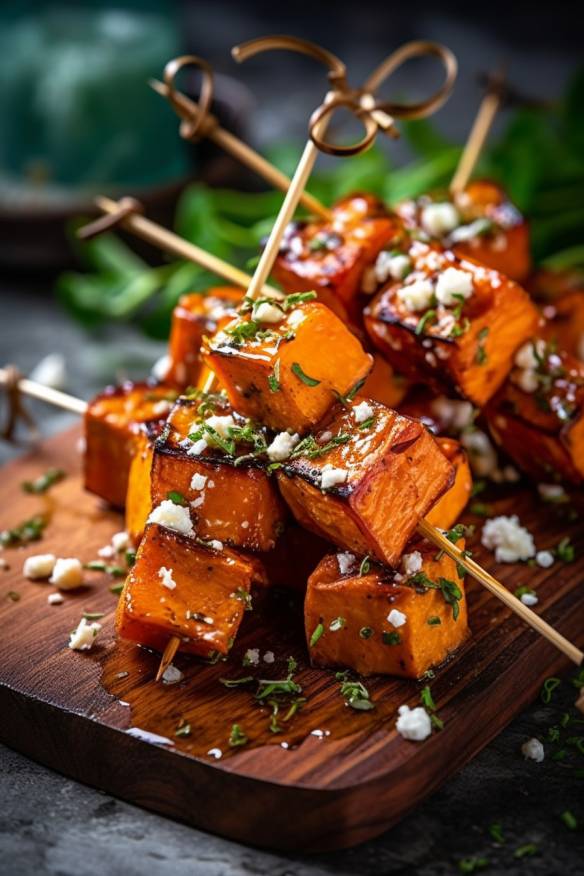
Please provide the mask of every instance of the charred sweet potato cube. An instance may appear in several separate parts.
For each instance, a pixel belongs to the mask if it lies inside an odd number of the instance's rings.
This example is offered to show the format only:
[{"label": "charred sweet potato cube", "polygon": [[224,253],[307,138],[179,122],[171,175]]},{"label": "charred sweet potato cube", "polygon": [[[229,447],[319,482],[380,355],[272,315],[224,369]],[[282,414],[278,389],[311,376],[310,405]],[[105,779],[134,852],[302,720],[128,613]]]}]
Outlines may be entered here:
[{"label": "charred sweet potato cube", "polygon": [[467,259],[459,260],[451,253],[438,251],[420,242],[414,242],[409,251],[413,269],[403,281],[393,282],[379,293],[365,311],[365,325],[372,342],[396,369],[414,381],[431,384],[436,390],[453,389],[477,405],[484,405],[504,380],[511,365],[515,351],[533,334],[540,319],[538,312],[523,289],[512,281]]},{"label": "charred sweet potato cube", "polygon": [[454,483],[437,501],[426,516],[427,522],[442,529],[450,529],[457,521],[466,506],[471,495],[473,483],[471,471],[467,454],[460,442],[452,438],[444,437],[436,437],[436,443],[453,467],[455,472]]},{"label": "charred sweet potato cube", "polygon": [[288,228],[273,271],[274,276],[287,292],[316,291],[321,301],[336,311],[339,301],[352,318],[356,316],[357,300],[364,272],[374,261],[381,250],[403,235],[402,222],[390,214],[382,203],[371,195],[355,194],[338,202],[332,209],[332,221],[301,221],[292,223]]},{"label": "charred sweet potato cube", "polygon": [[463,581],[458,575],[455,562],[443,554],[438,560],[435,547],[423,539],[409,545],[413,565],[420,570],[408,576],[402,571],[396,573],[379,565],[367,562],[363,568],[360,560],[351,554],[327,555],[310,576],[305,601],[305,631],[312,663],[318,666],[351,668],[361,675],[382,674],[418,678],[432,667],[440,664],[463,643],[468,635],[467,609]]},{"label": "charred sweet potato cube", "polygon": [[[166,430],[155,445],[151,471],[151,498],[154,507],[174,493],[188,504],[198,537],[206,539],[215,539],[250,550],[267,551],[273,548],[287,515],[274,480],[254,455],[237,463],[237,458],[254,452],[253,443],[231,439],[230,432],[247,436],[251,427],[244,418],[234,415],[226,401],[219,396],[211,396],[212,401],[203,401],[204,417],[201,413],[201,399],[180,397],[169,416]],[[265,441],[261,429],[253,433],[255,441]],[[188,436],[200,433],[201,437],[191,441]]]},{"label": "charred sweet potato cube", "polygon": [[200,293],[191,293],[182,296],[173,311],[169,343],[170,367],[166,380],[173,385],[181,389],[197,385],[201,369],[201,361],[200,350],[204,336],[213,334],[236,315],[237,309],[243,298],[243,291],[234,287],[216,287]]},{"label": "charred sweet potato cube", "polygon": [[548,482],[556,480],[579,484],[584,480],[584,363],[563,352],[556,352],[554,347],[540,338],[534,339],[519,350],[509,377],[485,409],[489,428],[495,440],[521,469],[535,479]]},{"label": "charred sweet potato cube", "polygon": [[541,336],[555,345],[558,349],[562,350],[580,360],[584,362],[584,289],[582,290],[568,293],[556,299],[553,304],[546,304],[542,310],[546,322],[542,328]]},{"label": "charred sweet potato cube", "polygon": [[329,420],[322,423],[317,434],[304,440],[278,471],[278,482],[283,496],[299,523],[343,548],[360,555],[369,555],[391,566],[397,563],[420,518],[425,516],[436,501],[454,482],[453,468],[423,425],[372,401],[356,402],[332,410]]},{"label": "charred sweet potato cube", "polygon": [[126,529],[134,545],[138,544],[141,539],[147,519],[152,508],[151,497],[151,469],[155,442],[160,435],[165,425],[164,420],[153,423],[143,424],[137,434],[135,451],[130,468],[125,513]]},{"label": "charred sweet potato cube", "polygon": [[176,392],[167,386],[146,383],[126,383],[116,387],[109,387],[93,399],[88,405],[84,420],[86,447],[84,458],[84,487],[115,507],[123,508],[126,500],[130,467],[139,445],[141,428],[144,424],[164,422],[176,397]]},{"label": "charred sweet potato cube", "polygon": [[523,282],[530,273],[531,267],[529,232],[527,223],[498,184],[487,180],[476,180],[469,183],[464,190],[453,195],[438,192],[430,196],[426,195],[415,201],[409,200],[398,205],[396,210],[408,227],[420,229],[447,249],[451,249],[461,258],[469,257],[485,266],[493,269],[518,282]]},{"label": "charred sweet potato cube", "polygon": [[119,637],[162,651],[171,636],[181,637],[180,650],[205,657],[215,654],[227,654],[240,625],[247,603],[246,597],[258,575],[258,563],[228,549],[215,550],[173,530],[151,522],[146,527],[134,564],[126,580],[116,613],[116,626]]},{"label": "charred sweet potato cube", "polygon": [[306,301],[285,313],[279,319],[274,304],[258,304],[251,313],[242,316],[208,341],[205,359],[225,386],[233,407],[241,413],[273,429],[304,433],[322,418],[338,395],[345,395],[370,373],[372,357],[365,353],[359,341],[327,307],[315,301]]}]

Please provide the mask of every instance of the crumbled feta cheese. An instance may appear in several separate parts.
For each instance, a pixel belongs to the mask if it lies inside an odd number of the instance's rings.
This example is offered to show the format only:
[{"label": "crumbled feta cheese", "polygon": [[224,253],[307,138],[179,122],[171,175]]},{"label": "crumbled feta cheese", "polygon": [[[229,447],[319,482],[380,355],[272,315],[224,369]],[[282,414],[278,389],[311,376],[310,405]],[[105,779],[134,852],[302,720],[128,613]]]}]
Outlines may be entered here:
[{"label": "crumbled feta cheese", "polygon": [[154,404],[152,409],[152,413],[156,416],[162,417],[168,414],[172,408],[170,401],[162,399]]},{"label": "crumbled feta cheese", "polygon": [[443,430],[453,432],[458,434],[473,424],[475,412],[471,403],[467,401],[449,399],[443,395],[432,400],[430,407],[432,414],[437,417]]},{"label": "crumbled feta cheese", "polygon": [[268,302],[261,302],[254,306],[252,313],[253,319],[259,322],[272,324],[279,323],[284,317],[284,313],[282,309]]},{"label": "crumbled feta cheese", "polygon": [[162,682],[165,684],[170,685],[178,683],[183,679],[183,673],[176,667],[172,664],[169,664],[166,668],[162,675]]},{"label": "crumbled feta cheese", "polygon": [[190,504],[192,508],[196,509],[200,507],[204,504],[205,500],[205,493],[203,492],[197,498],[193,500]]},{"label": "crumbled feta cheese", "polygon": [[523,391],[530,394],[536,391],[539,385],[539,381],[536,372],[532,370],[520,370],[519,372],[513,375],[513,382]]},{"label": "crumbled feta cheese", "polygon": [[218,551],[222,551],[224,547],[223,543],[218,539],[214,539],[209,542],[209,546],[214,550]]},{"label": "crumbled feta cheese", "polygon": [[488,437],[485,433],[477,429],[466,432],[460,438],[462,444],[469,453],[469,459],[473,473],[478,477],[490,477],[498,468],[498,457],[495,449]]},{"label": "crumbled feta cheese", "polygon": [[244,661],[245,665],[252,665],[257,666],[259,662],[259,648],[252,648],[246,650],[244,657]]},{"label": "crumbled feta cheese", "polygon": [[92,648],[98,634],[102,627],[102,625],[96,622],[89,622],[83,617],[77,627],[70,635],[68,647],[73,650],[88,650]]},{"label": "crumbled feta cheese", "polygon": [[176,582],[173,577],[173,570],[163,566],[158,569],[158,576],[161,580],[163,586],[170,590],[174,590],[176,587]]},{"label": "crumbled feta cheese", "polygon": [[403,738],[414,741],[423,741],[431,735],[432,727],[430,717],[423,707],[416,707],[412,710],[406,705],[401,705],[398,710],[398,718],[396,724],[396,728]]},{"label": "crumbled feta cheese", "polygon": [[545,752],[543,744],[536,738],[531,738],[521,745],[521,751],[525,759],[531,759],[540,764],[545,758]]},{"label": "crumbled feta cheese", "polygon": [[47,601],[49,605],[56,605],[64,603],[64,596],[59,592],[55,592],[48,595]]},{"label": "crumbled feta cheese", "polygon": [[378,283],[385,283],[390,277],[396,280],[400,280],[405,278],[411,268],[411,259],[406,254],[393,253],[384,250],[379,253],[374,268],[375,278]]},{"label": "crumbled feta cheese", "polygon": [[98,556],[104,559],[112,559],[115,555],[115,550],[111,544],[105,546],[101,548],[97,551]]},{"label": "crumbled feta cheese", "polygon": [[112,546],[115,552],[118,553],[128,550],[130,547],[130,539],[129,534],[125,531],[121,531],[116,533],[112,536]]},{"label": "crumbled feta cheese", "polygon": [[229,438],[229,429],[235,426],[234,418],[230,415],[221,416],[217,415],[212,415],[205,420],[205,424],[213,429],[223,438]]},{"label": "crumbled feta cheese", "polygon": [[469,224],[460,226],[454,229],[449,236],[450,244],[458,243],[470,241],[487,231],[491,226],[489,220],[484,218],[478,218]]},{"label": "crumbled feta cheese", "polygon": [[271,664],[275,662],[275,656],[273,652],[271,651],[267,651],[263,656],[263,661],[266,663]]},{"label": "crumbled feta cheese", "polygon": [[405,574],[410,576],[415,574],[422,569],[423,561],[422,554],[418,551],[413,551],[413,552],[403,555],[402,560],[402,564]]},{"label": "crumbled feta cheese", "polygon": [[148,522],[152,523],[156,523],[187,536],[193,535],[194,531],[188,508],[174,503],[170,500],[163,500],[157,507],[153,509],[148,518]]},{"label": "crumbled feta cheese", "polygon": [[207,482],[207,476],[199,473],[195,473],[191,480],[190,486],[192,490],[200,491],[204,489]]},{"label": "crumbled feta cheese", "polygon": [[287,321],[288,325],[294,330],[304,321],[305,317],[304,312],[300,309],[294,309],[289,315]]},{"label": "crumbled feta cheese", "polygon": [[525,370],[532,370],[538,368],[538,357],[541,358],[545,353],[545,341],[539,339],[534,343],[530,341],[526,343],[516,352],[514,361],[516,366]]},{"label": "crumbled feta cheese", "polygon": [[374,412],[373,408],[367,401],[363,401],[357,405],[353,408],[353,413],[355,420],[355,422],[359,424],[364,422],[368,419],[373,416]]},{"label": "crumbled feta cheese", "polygon": [[554,556],[552,552],[547,550],[541,550],[536,553],[536,562],[540,567],[544,568],[548,568],[552,566],[554,562]]},{"label": "crumbled feta cheese", "polygon": [[434,288],[432,282],[426,279],[422,279],[413,282],[400,288],[397,293],[398,299],[404,304],[408,311],[413,312],[424,310],[428,308],[431,303],[434,293]]},{"label": "crumbled feta cheese", "polygon": [[63,590],[75,589],[83,585],[83,568],[79,559],[75,558],[60,558],[56,560],[49,582],[54,585]]},{"label": "crumbled feta cheese", "polygon": [[562,502],[567,499],[567,495],[563,486],[558,484],[550,484],[540,483],[537,487],[539,493],[542,499],[547,502]]},{"label": "crumbled feta cheese", "polygon": [[194,442],[187,450],[187,455],[192,455],[197,456],[203,453],[208,446],[205,436],[201,438]]},{"label": "crumbled feta cheese", "polygon": [[336,555],[340,574],[344,576],[344,575],[348,574],[353,565],[356,561],[356,556],[349,552],[341,552]]},{"label": "crumbled feta cheese", "polygon": [[52,554],[32,555],[24,560],[23,571],[24,576],[30,580],[34,580],[47,578],[52,574],[56,561],[56,557]]},{"label": "crumbled feta cheese", "polygon": [[321,489],[324,490],[347,481],[348,476],[348,472],[343,469],[333,467],[332,464],[327,464],[322,468],[321,479]]},{"label": "crumbled feta cheese", "polygon": [[505,562],[510,563],[526,560],[534,556],[536,552],[533,537],[530,532],[521,525],[517,515],[511,516],[499,516],[487,521],[483,527],[481,539],[482,544],[489,549],[494,550],[497,562]]},{"label": "crumbled feta cheese", "polygon": [[459,297],[468,298],[473,294],[473,279],[469,272],[450,267],[448,268],[439,275],[436,285],[436,297],[439,303],[445,306],[450,306],[460,303]]},{"label": "crumbled feta cheese", "polygon": [[399,628],[405,624],[407,620],[407,616],[402,612],[396,609],[392,609],[389,613],[387,617],[387,621],[395,628]]},{"label": "crumbled feta cheese", "polygon": [[30,373],[30,379],[52,388],[57,389],[61,389],[65,386],[67,379],[66,365],[64,357],[59,353],[52,353],[40,360]]},{"label": "crumbled feta cheese", "polygon": [[423,208],[421,216],[421,224],[425,231],[432,236],[437,237],[448,233],[454,230],[460,224],[460,218],[457,210],[451,203],[447,202],[437,203],[429,204]]},{"label": "crumbled feta cheese", "polygon": [[523,593],[520,597],[520,601],[525,605],[529,607],[532,607],[538,604],[539,600],[536,594],[532,592],[527,593]]},{"label": "crumbled feta cheese", "polygon": [[281,432],[276,436],[268,447],[267,452],[269,459],[273,462],[279,462],[287,459],[300,439],[298,434],[291,435],[287,432]]},{"label": "crumbled feta cheese", "polygon": [[156,380],[162,382],[167,376],[171,367],[171,359],[169,355],[162,355],[153,365],[151,369],[151,376]]}]

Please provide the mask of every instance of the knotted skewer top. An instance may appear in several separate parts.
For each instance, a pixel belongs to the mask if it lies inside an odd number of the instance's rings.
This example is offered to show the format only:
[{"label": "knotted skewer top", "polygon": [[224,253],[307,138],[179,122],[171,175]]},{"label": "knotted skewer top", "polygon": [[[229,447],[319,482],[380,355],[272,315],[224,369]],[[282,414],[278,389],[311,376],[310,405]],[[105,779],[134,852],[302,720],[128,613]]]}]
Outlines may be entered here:
[{"label": "knotted skewer top", "polygon": [[[396,118],[421,118],[432,114],[439,109],[451,93],[457,73],[457,60],[448,48],[430,41],[413,41],[405,44],[393,52],[377,67],[360,88],[351,87],[347,78],[346,66],[336,55],[311,41],[289,36],[269,36],[246,42],[235,47],[231,52],[238,63],[266,50],[281,49],[295,51],[312,57],[328,67],[328,77],[331,87],[322,104],[312,113],[309,123],[309,137],[321,152],[339,156],[351,156],[366,150],[372,145],[379,130],[391,137],[400,136],[394,124]],[[374,95],[378,88],[400,67],[409,59],[435,57],[441,61],[445,72],[444,82],[431,96],[419,102],[410,104],[380,100]],[[322,122],[327,121],[340,108],[348,109],[364,126],[364,136],[355,143],[346,145],[333,143],[325,139]]]}]

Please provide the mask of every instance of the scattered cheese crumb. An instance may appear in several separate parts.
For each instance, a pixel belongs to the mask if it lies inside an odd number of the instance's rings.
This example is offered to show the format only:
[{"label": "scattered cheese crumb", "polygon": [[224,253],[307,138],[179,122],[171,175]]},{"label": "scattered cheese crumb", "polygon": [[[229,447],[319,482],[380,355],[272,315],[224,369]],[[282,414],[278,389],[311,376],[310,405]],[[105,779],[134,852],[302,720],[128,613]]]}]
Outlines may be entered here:
[{"label": "scattered cheese crumb", "polygon": [[252,314],[253,319],[259,322],[273,324],[280,322],[284,317],[284,313],[281,308],[274,305],[268,302],[261,302],[254,306]]},{"label": "scattered cheese crumb", "polygon": [[165,416],[169,413],[172,408],[172,405],[169,400],[161,399],[153,405],[152,412],[155,416]]},{"label": "scattered cheese crumb", "polygon": [[513,380],[519,388],[525,392],[530,394],[535,392],[539,385],[539,381],[536,372],[531,370],[520,370],[518,374],[513,375]]},{"label": "scattered cheese crumb", "polygon": [[462,444],[469,453],[469,459],[473,473],[478,477],[491,477],[498,468],[498,459],[496,451],[488,436],[483,432],[477,429],[466,432],[460,438]]},{"label": "scattered cheese crumb", "polygon": [[528,593],[523,593],[520,598],[520,601],[525,605],[529,607],[533,607],[538,604],[539,600],[536,594],[532,592]]},{"label": "scattered cheese crumb", "polygon": [[454,230],[460,224],[460,218],[457,210],[451,203],[447,202],[429,204],[423,208],[421,216],[421,222],[422,226],[427,233],[436,237],[446,234]]},{"label": "scattered cheese crumb", "polygon": [[432,400],[430,407],[432,414],[437,417],[443,430],[456,433],[457,434],[471,426],[474,420],[475,411],[471,403],[467,401],[457,400],[450,399],[444,396],[440,396]]},{"label": "scattered cheese crumb", "polygon": [[397,293],[398,299],[404,304],[408,311],[413,312],[425,310],[430,306],[434,293],[434,288],[432,282],[426,279],[422,279],[413,282],[400,288]]},{"label": "scattered cheese crumb", "polygon": [[554,562],[554,556],[552,552],[547,550],[541,550],[536,553],[536,562],[540,567],[544,568],[548,568],[552,566]]},{"label": "scattered cheese crumb", "polygon": [[101,548],[97,551],[98,556],[104,559],[112,559],[115,554],[115,550],[111,544],[105,546]]},{"label": "scattered cheese crumb", "polygon": [[246,650],[244,657],[244,661],[245,665],[252,665],[257,666],[259,662],[259,648],[252,648]]},{"label": "scattered cheese crumb", "polygon": [[172,664],[170,664],[165,670],[162,676],[162,682],[168,685],[175,684],[179,682],[183,679],[183,673],[176,667]]},{"label": "scattered cheese crumb", "polygon": [[340,574],[344,576],[348,573],[353,565],[356,561],[356,556],[349,552],[342,552],[337,554],[337,561],[339,569]]},{"label": "scattered cheese crumb", "polygon": [[263,657],[263,661],[266,663],[271,664],[275,662],[275,656],[273,652],[272,651],[268,651],[264,653]]},{"label": "scattered cheese crumb", "polygon": [[148,518],[148,522],[156,523],[187,536],[193,535],[194,531],[188,508],[174,503],[170,500],[163,500],[157,507],[153,509]]},{"label": "scattered cheese crumb", "polygon": [[445,306],[451,306],[459,303],[459,297],[461,296],[465,299],[469,298],[473,293],[473,280],[471,274],[465,271],[454,268],[448,268],[439,275],[436,285],[436,297],[438,302]]},{"label": "scattered cheese crumb", "polygon": [[83,568],[79,559],[75,558],[60,558],[56,560],[49,582],[54,585],[63,590],[69,590],[79,588],[83,583]]},{"label": "scattered cheese crumb", "polygon": [[169,355],[162,355],[153,365],[151,369],[151,376],[156,380],[162,382],[167,376],[171,367],[171,359]]},{"label": "scattered cheese crumb", "polygon": [[209,542],[209,546],[213,549],[217,551],[222,551],[224,547],[223,543],[219,540],[218,539],[214,539]]},{"label": "scattered cheese crumb", "polygon": [[353,413],[356,423],[360,424],[364,422],[371,417],[374,413],[374,409],[367,401],[363,401],[357,405],[353,408]]},{"label": "scattered cheese crumb", "polygon": [[201,438],[194,442],[187,450],[187,454],[197,456],[203,453],[208,446],[205,436]]},{"label": "scattered cheese crumb", "polygon": [[102,627],[102,625],[96,622],[89,622],[83,617],[77,627],[71,634],[68,647],[73,650],[88,650],[92,648],[98,634]]},{"label": "scattered cheese crumb", "polygon": [[235,426],[234,418],[230,415],[221,416],[217,415],[212,415],[205,420],[205,424],[213,429],[223,438],[229,438],[229,429]]},{"label": "scattered cheese crumb", "polygon": [[405,574],[409,576],[414,575],[422,569],[423,561],[422,554],[418,551],[413,551],[413,552],[403,555],[402,560],[402,564]]},{"label": "scattered cheese crumb", "polygon": [[268,447],[267,452],[269,459],[273,462],[279,462],[287,459],[300,439],[298,434],[291,435],[287,432],[281,432],[276,436]]},{"label": "scattered cheese crumb", "polygon": [[521,745],[521,751],[525,759],[531,759],[540,764],[545,758],[545,752],[543,744],[536,738],[531,738]]},{"label": "scattered cheese crumb", "polygon": [[200,507],[204,504],[205,500],[205,493],[203,493],[190,503],[191,507],[195,509],[199,508]]},{"label": "scattered cheese crumb", "polygon": [[375,263],[374,270],[374,276],[378,283],[384,283],[390,278],[397,280],[403,280],[411,268],[411,261],[408,255],[393,253],[385,250],[380,252]]},{"label": "scattered cheese crumb", "polygon": [[321,489],[325,490],[338,484],[345,483],[348,477],[348,473],[346,470],[334,467],[330,464],[326,464],[322,469],[321,478]]},{"label": "scattered cheese crumb", "polygon": [[495,551],[496,562],[504,562],[511,563],[528,559],[534,556],[536,552],[533,537],[530,532],[521,525],[517,515],[509,516],[502,515],[487,521],[483,527],[481,539],[482,544],[489,549]]},{"label": "scattered cheese crumb", "polygon": [[24,576],[30,580],[34,580],[47,578],[52,574],[56,561],[56,557],[52,554],[32,555],[24,560],[23,571]]},{"label": "scattered cheese crumb", "polygon": [[173,570],[163,566],[158,569],[158,576],[161,580],[163,586],[170,590],[174,590],[176,586],[176,582],[173,577]]},{"label": "scattered cheese crumb", "polygon": [[482,218],[478,218],[469,224],[460,226],[452,231],[449,238],[451,244],[470,241],[484,233],[490,226],[489,220]]},{"label": "scattered cheese crumb", "polygon": [[303,311],[299,309],[294,309],[289,315],[287,321],[288,325],[293,329],[296,330],[300,324],[304,321],[305,315]]},{"label": "scattered cheese crumb", "polygon": [[542,357],[545,353],[545,343],[542,339],[535,341],[535,349],[532,341],[526,343],[516,352],[514,361],[516,366],[525,370],[532,370],[538,368],[538,357]]},{"label": "scattered cheese crumb", "polygon": [[64,598],[62,594],[58,592],[49,594],[47,600],[48,604],[53,605],[58,605],[64,603]]},{"label": "scattered cheese crumb", "polygon": [[396,724],[396,728],[403,738],[414,741],[423,741],[431,735],[432,727],[430,717],[423,707],[416,707],[412,710],[406,705],[401,705],[398,710],[398,718]]},{"label": "scattered cheese crumb", "polygon": [[396,609],[392,609],[388,615],[387,620],[394,628],[398,628],[404,625],[407,620],[407,616],[402,612]]},{"label": "scattered cheese crumb", "polygon": [[121,531],[116,533],[112,536],[112,546],[115,552],[118,553],[128,550],[130,547],[130,539],[129,534],[125,531]]},{"label": "scattered cheese crumb", "polygon": [[204,489],[207,482],[208,477],[199,473],[195,473],[191,480],[190,486],[192,490],[200,491]]},{"label": "scattered cheese crumb", "polygon": [[565,501],[567,495],[563,487],[558,484],[543,484],[538,484],[538,491],[541,497],[544,501],[553,502]]}]

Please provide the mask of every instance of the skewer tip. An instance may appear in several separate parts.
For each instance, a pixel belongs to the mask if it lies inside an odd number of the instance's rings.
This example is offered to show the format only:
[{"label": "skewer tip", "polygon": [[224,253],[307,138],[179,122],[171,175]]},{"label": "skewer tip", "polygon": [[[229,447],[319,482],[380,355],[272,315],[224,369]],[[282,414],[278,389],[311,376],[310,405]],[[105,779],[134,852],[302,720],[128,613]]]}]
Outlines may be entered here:
[{"label": "skewer tip", "polygon": [[155,91],[162,96],[166,96],[168,88],[165,84],[156,79],[152,78],[148,80],[148,85]]}]

